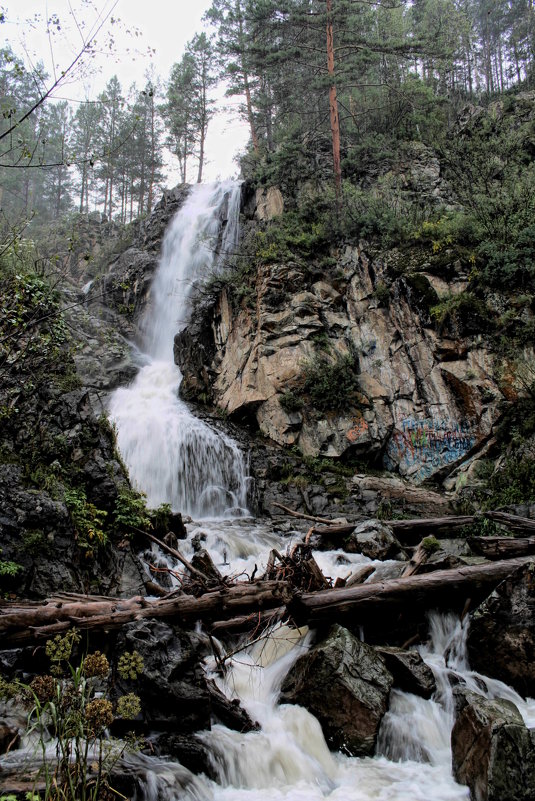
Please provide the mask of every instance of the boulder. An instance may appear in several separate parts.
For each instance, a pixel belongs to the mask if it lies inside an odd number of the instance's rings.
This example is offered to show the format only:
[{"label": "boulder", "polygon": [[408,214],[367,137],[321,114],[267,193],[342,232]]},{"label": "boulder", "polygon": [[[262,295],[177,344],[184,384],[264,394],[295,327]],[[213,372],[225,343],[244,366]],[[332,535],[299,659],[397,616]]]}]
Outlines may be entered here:
[{"label": "boulder", "polygon": [[119,633],[116,652],[119,656],[123,653],[136,651],[143,657],[144,669],[136,681],[120,679],[116,685],[120,695],[134,691],[140,698],[144,721],[153,730],[179,730],[181,734],[210,728],[211,705],[201,665],[202,659],[205,655],[203,641],[199,635],[155,620],[144,620],[129,624]]},{"label": "boulder", "polygon": [[402,548],[389,527],[377,520],[365,520],[358,525],[350,536],[349,540],[346,544],[346,548],[349,552],[356,553],[361,553],[369,558],[382,560],[403,558],[403,553]]},{"label": "boulder", "polygon": [[468,635],[468,650],[470,663],[474,669],[486,675],[499,679],[512,686],[523,696],[535,696],[535,619],[533,612],[535,601],[535,562],[523,566],[502,582],[483,604],[473,614]]},{"label": "boulder", "polygon": [[330,550],[342,548],[349,553],[360,553],[369,558],[377,560],[396,559],[402,559],[406,557],[400,544],[389,527],[375,518],[359,523],[351,533],[343,537],[335,533],[330,535],[327,529],[320,534],[312,534],[310,541],[313,548],[317,550]]},{"label": "boulder", "polygon": [[378,647],[377,650],[384,660],[387,668],[394,678],[394,686],[406,692],[415,694],[426,699],[430,699],[436,689],[436,684],[433,672],[429,666],[425,663],[418,652],[396,647]]},{"label": "boulder", "polygon": [[370,646],[361,642],[346,629],[335,624],[330,630],[327,637],[298,659],[283,683],[281,697],[282,702],[302,705],[318,718],[329,746],[355,756],[373,755],[380,723],[386,711],[388,698],[393,681],[382,657]]},{"label": "boulder", "polygon": [[489,700],[477,694],[458,687],[454,692],[456,703],[456,720],[451,734],[453,774],[457,782],[469,786],[472,801],[531,801],[535,796],[535,732],[527,729],[517,708],[513,703],[504,699]]}]

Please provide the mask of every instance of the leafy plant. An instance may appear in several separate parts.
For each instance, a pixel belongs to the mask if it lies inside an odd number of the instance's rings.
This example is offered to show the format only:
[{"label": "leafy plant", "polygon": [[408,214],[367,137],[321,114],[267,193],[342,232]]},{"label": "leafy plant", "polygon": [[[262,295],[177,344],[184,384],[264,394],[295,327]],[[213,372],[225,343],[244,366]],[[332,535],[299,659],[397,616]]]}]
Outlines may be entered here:
[{"label": "leafy plant", "polygon": [[333,360],[329,356],[322,354],[305,363],[303,388],[316,408],[325,411],[332,411],[339,410],[348,406],[358,406],[361,401],[358,396],[358,364],[355,355],[351,354],[339,356]]},{"label": "leafy plant", "polygon": [[114,521],[117,527],[124,533],[128,535],[134,529],[143,531],[147,531],[152,528],[152,523],[150,515],[146,507],[146,500],[144,495],[129,487],[123,486],[119,490],[115,506],[114,515]]},{"label": "leafy plant", "polygon": [[[52,663],[51,674],[38,675],[29,683],[0,681],[0,696],[11,698],[18,696],[29,709],[26,735],[37,739],[37,747],[40,752],[40,766],[37,780],[45,781],[44,801],[99,801],[114,792],[111,786],[112,771],[125,750],[133,746],[132,737],[120,742],[109,739],[106,731],[117,715],[123,719],[133,719],[141,712],[140,700],[133,692],[119,698],[115,709],[108,695],[109,664],[105,655],[98,651],[81,658],[77,666],[72,663],[73,648],[81,638],[74,629],[62,637],[58,636],[47,643],[46,652]],[[50,760],[49,748],[51,739],[55,746],[56,760]]]},{"label": "leafy plant", "polygon": [[106,546],[108,541],[107,533],[102,529],[107,516],[107,512],[98,508],[87,500],[86,491],[81,487],[65,489],[64,498],[76,531],[78,546],[85,551],[86,557],[91,558],[94,554],[95,550]]},{"label": "leafy plant", "polygon": [[299,411],[303,406],[303,401],[301,397],[291,390],[287,390],[281,394],[279,399],[281,407],[288,413],[294,413]]}]

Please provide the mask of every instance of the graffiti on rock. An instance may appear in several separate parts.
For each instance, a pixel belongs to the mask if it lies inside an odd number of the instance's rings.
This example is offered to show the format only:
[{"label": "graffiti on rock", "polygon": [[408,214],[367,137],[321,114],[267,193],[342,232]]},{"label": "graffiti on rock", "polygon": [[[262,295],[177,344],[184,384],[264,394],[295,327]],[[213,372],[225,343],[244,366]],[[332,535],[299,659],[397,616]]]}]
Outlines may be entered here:
[{"label": "graffiti on rock", "polygon": [[354,416],[351,429],[347,432],[346,436],[349,441],[353,444],[357,442],[358,440],[368,432],[368,424],[365,419],[361,416]]},{"label": "graffiti on rock", "polygon": [[445,466],[458,461],[468,453],[476,442],[476,433],[468,422],[442,418],[426,418],[418,419],[411,417],[399,420],[387,447],[384,462],[386,469],[398,469],[403,475],[410,475],[413,480],[423,481]]}]

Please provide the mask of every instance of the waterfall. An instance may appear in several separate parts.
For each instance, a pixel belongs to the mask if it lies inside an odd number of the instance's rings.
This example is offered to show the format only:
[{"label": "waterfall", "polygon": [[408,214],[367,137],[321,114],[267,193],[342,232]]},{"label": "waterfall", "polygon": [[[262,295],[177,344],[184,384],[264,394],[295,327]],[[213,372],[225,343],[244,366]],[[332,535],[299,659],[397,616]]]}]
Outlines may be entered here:
[{"label": "waterfall", "polygon": [[146,494],[148,506],[153,508],[168,502],[174,510],[189,514],[196,519],[236,515],[245,511],[247,490],[246,470],[243,455],[233,440],[192,415],[187,404],[178,398],[182,375],[173,358],[174,336],[186,326],[191,310],[191,300],[194,287],[219,269],[227,255],[236,249],[239,234],[240,184],[231,181],[215,184],[200,184],[192,188],[185,202],[170,223],[164,237],[159,265],[152,284],[150,302],[141,325],[146,364],[142,367],[131,385],[116,390],[110,399],[109,416],[117,431],[117,445],[135,487]]}]

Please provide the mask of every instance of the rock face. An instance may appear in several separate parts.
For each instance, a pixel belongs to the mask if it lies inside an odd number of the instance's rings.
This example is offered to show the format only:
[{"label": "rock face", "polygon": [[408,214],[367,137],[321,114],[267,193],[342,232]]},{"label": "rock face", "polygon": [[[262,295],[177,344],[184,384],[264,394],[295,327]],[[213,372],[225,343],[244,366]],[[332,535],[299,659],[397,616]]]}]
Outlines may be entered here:
[{"label": "rock face", "polygon": [[141,677],[133,684],[120,680],[119,689],[124,692],[136,692],[141,699],[143,717],[153,730],[174,730],[179,719],[181,733],[199,731],[210,727],[210,701],[201,666],[201,662],[204,651],[201,638],[193,632],[184,631],[161,622],[153,620],[127,624],[118,636],[117,653],[137,651],[143,658],[144,668]]},{"label": "rock face", "polygon": [[394,686],[406,692],[420,696],[426,699],[430,699],[436,689],[436,683],[432,670],[423,660],[418,652],[395,647],[376,647],[376,649],[384,659],[386,667],[394,677]]},{"label": "rock face", "polygon": [[457,715],[451,738],[452,746],[453,774],[457,782],[469,786],[472,801],[531,801],[535,796],[535,732],[527,729],[517,708],[511,702],[501,699],[490,701],[477,694],[463,690],[456,690]]},{"label": "rock face", "polygon": [[[438,331],[429,308],[465,289],[467,276],[459,265],[450,265],[448,282],[420,269],[391,280],[392,265],[401,255],[393,252],[382,258],[371,256],[363,245],[334,252],[336,266],[327,272],[297,263],[265,265],[258,270],[249,301],[236,306],[227,290],[222,290],[213,306],[200,311],[205,320],[195,320],[194,331],[177,336],[175,357],[185,375],[183,391],[187,397],[209,397],[221,410],[237,419],[254,420],[263,434],[283,446],[297,446],[305,455],[335,457],[353,453],[378,462],[418,484],[438,473],[446,473],[485,441],[498,414],[496,405],[503,396],[493,376],[492,358],[481,339],[482,323],[464,326],[463,332]],[[307,366],[319,359],[332,364],[354,353],[353,373],[359,389],[343,408],[322,411],[308,403],[304,383]],[[385,305],[378,290],[389,283],[388,300]]]},{"label": "rock face", "polygon": [[388,695],[393,681],[391,674],[386,670],[382,657],[371,647],[359,641],[347,629],[335,624],[326,638],[297,660],[282,685],[281,702],[301,704],[318,718],[329,746],[355,756],[373,754],[380,722],[386,711]]},{"label": "rock face", "polygon": [[468,647],[470,663],[474,669],[512,685],[522,696],[535,696],[535,622],[533,611],[535,600],[535,562],[524,566],[499,585],[487,600],[473,614],[468,635]]}]

